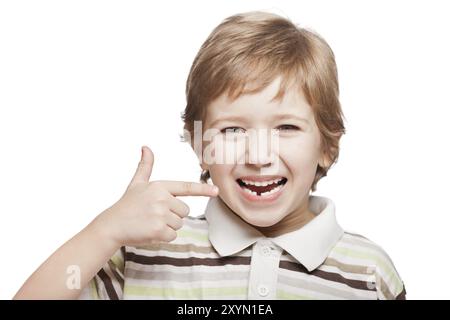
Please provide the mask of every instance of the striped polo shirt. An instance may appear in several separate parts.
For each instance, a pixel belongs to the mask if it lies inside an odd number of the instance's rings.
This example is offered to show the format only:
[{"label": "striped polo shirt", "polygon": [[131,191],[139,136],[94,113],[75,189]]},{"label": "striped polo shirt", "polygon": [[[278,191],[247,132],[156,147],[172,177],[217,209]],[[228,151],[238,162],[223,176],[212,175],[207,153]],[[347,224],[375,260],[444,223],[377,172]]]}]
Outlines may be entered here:
[{"label": "striped polo shirt", "polygon": [[343,231],[336,221],[334,203],[328,198],[309,195],[309,208],[316,216],[300,229],[271,238],[266,237],[256,229],[242,220],[218,197],[210,198],[203,216],[185,218],[183,227],[177,231],[178,237],[170,243],[161,242],[141,247],[122,247],[83,289],[80,299],[228,299],[232,300],[249,299],[405,299],[404,285],[391,260],[383,249],[364,237]]}]

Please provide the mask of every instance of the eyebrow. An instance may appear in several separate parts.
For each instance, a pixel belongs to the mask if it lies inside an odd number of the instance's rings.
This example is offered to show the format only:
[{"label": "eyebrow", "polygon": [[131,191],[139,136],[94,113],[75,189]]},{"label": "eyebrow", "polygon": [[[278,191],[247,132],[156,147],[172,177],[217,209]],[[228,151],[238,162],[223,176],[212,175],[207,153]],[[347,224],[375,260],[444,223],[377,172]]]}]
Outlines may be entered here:
[{"label": "eyebrow", "polygon": [[[295,120],[309,124],[309,122],[307,119],[291,114],[278,114],[272,117],[272,118],[276,120],[280,120],[295,119]],[[227,117],[215,119],[210,126],[212,127],[217,124],[217,123],[226,121],[233,122],[233,121],[238,122],[245,122],[246,120],[245,118],[237,116],[231,116]]]}]

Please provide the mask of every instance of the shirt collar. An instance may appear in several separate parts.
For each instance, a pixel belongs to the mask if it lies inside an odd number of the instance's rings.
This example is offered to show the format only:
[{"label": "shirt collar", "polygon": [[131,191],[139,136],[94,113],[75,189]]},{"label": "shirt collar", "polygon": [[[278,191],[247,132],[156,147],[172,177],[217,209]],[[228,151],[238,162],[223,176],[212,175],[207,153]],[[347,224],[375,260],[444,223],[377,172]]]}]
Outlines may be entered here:
[{"label": "shirt collar", "polygon": [[[314,270],[323,263],[331,250],[343,234],[343,230],[338,224],[335,215],[335,208],[334,203],[329,199],[324,197],[309,195],[309,209],[317,216],[301,228],[269,239],[286,251],[310,271]],[[209,198],[205,213],[205,217],[209,225],[209,239],[213,246],[220,256],[228,256],[239,252],[251,245],[260,239],[266,238],[262,233],[239,217],[218,197]]]}]

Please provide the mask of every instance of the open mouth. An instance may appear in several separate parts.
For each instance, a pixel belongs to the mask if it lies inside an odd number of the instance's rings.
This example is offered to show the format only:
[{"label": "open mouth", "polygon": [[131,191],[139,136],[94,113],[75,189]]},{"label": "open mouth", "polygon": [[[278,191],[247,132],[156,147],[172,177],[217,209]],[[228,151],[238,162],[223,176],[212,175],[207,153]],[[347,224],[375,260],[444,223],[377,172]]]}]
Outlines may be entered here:
[{"label": "open mouth", "polygon": [[283,177],[279,177],[271,180],[261,181],[255,181],[243,179],[237,179],[236,181],[243,190],[248,193],[255,196],[269,196],[279,191],[287,181],[287,178]]}]

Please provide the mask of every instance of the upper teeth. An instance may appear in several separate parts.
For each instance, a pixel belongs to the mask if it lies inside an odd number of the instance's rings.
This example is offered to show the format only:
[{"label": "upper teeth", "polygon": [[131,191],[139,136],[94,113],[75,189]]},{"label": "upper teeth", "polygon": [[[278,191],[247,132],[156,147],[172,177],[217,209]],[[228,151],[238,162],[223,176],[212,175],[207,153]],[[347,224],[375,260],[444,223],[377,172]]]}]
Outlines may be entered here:
[{"label": "upper teeth", "polygon": [[245,180],[241,179],[244,183],[248,185],[261,186],[265,186],[270,185],[275,183],[279,183],[284,178],[278,178],[278,179],[263,181],[255,181]]}]

